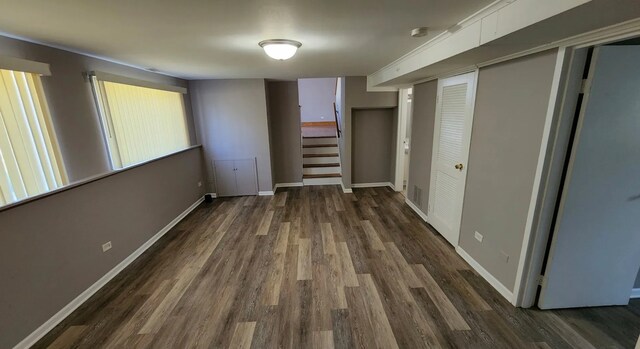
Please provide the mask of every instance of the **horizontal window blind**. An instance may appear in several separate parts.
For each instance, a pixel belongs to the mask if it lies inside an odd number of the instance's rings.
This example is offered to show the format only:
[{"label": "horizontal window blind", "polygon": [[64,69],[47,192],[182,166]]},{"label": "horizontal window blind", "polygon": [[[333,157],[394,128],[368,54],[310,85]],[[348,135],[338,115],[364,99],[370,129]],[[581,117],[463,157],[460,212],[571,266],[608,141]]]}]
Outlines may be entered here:
[{"label": "horizontal window blind", "polygon": [[109,146],[109,150],[114,168],[121,168],[163,156],[186,148],[190,146],[182,93],[99,80],[94,75],[93,82],[103,123],[103,127]]},{"label": "horizontal window blind", "polygon": [[0,69],[0,206],[59,188],[67,182],[58,147],[39,76],[36,74]]}]

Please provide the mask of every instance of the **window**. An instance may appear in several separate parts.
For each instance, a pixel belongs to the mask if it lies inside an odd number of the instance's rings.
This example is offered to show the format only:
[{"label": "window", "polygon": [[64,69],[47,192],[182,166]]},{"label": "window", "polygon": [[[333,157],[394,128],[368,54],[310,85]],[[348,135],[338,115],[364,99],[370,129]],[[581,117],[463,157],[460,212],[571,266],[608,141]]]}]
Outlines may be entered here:
[{"label": "window", "polygon": [[103,128],[108,145],[113,168],[121,168],[163,156],[186,148],[190,145],[183,101],[182,89],[178,88],[171,90],[141,86],[129,83],[134,80],[123,78],[115,78],[111,75],[100,73],[94,73],[92,80],[97,101],[103,124]]},{"label": "window", "polygon": [[66,184],[67,180],[42,87],[39,74],[0,69],[0,205],[5,205],[11,203],[58,188]]}]

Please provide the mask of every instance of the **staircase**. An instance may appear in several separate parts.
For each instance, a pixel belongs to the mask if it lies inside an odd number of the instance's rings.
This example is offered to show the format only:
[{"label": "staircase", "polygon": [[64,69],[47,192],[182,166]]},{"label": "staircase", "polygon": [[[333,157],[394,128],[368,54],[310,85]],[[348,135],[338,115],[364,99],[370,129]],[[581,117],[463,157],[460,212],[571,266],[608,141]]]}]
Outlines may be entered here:
[{"label": "staircase", "polygon": [[303,136],[302,140],[303,160],[303,181],[304,185],[332,185],[341,183],[341,170],[337,138],[334,134],[333,136]]}]

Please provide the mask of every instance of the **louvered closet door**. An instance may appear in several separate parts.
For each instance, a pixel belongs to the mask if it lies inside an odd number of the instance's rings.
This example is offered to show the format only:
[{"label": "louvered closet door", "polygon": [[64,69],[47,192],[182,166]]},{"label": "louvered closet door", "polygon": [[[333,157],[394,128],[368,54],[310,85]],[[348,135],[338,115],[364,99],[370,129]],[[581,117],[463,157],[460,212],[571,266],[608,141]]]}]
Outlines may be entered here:
[{"label": "louvered closet door", "polygon": [[432,167],[428,216],[428,222],[453,245],[457,246],[458,242],[468,158],[474,106],[476,72],[439,80],[438,87],[438,99],[434,132],[434,144],[432,158]]}]

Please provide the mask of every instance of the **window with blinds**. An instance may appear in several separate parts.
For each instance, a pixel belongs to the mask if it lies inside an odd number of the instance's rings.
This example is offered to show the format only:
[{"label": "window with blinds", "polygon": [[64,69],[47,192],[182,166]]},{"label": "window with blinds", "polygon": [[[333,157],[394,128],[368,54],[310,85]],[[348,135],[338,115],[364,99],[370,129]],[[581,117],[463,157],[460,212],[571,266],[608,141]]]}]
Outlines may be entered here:
[{"label": "window with blinds", "polygon": [[123,83],[102,80],[97,76],[93,76],[92,80],[102,120],[104,133],[108,144],[113,168],[121,168],[156,158],[187,148],[190,144],[182,94],[178,92]]},{"label": "window with blinds", "polygon": [[4,205],[56,189],[66,184],[67,180],[41,83],[39,75],[32,73],[0,69],[0,205]]}]

